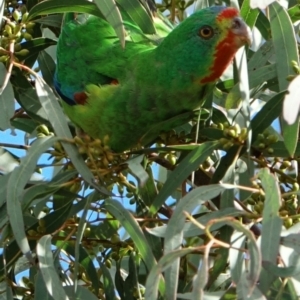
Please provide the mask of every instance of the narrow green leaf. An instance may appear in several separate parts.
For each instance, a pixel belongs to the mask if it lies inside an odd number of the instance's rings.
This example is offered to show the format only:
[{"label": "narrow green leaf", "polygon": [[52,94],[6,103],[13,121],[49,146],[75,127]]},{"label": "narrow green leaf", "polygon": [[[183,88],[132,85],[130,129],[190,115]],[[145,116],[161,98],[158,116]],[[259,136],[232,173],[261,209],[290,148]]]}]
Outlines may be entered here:
[{"label": "narrow green leaf", "polygon": [[[73,200],[69,196],[66,200],[66,204],[62,208],[48,214],[42,219],[45,225],[46,230],[45,234],[51,234],[59,229],[66,221],[71,215],[70,212]],[[21,255],[18,245],[14,238],[11,242],[6,245],[5,259],[0,254],[0,276],[4,275],[4,261],[6,262],[5,267],[7,268],[14,264]],[[33,230],[37,232],[37,228],[40,224],[36,221],[35,223],[28,228],[28,224],[25,224],[26,231],[28,236],[29,230]],[[0,223],[4,221],[7,214],[6,210],[0,209]],[[36,246],[36,240],[29,240],[29,245],[32,250]],[[96,287],[99,282],[95,271],[90,278],[93,284],[93,278],[97,279],[96,280]],[[86,256],[82,263],[86,267],[84,264],[85,262],[89,261],[87,253]],[[64,241],[60,243],[65,243]],[[5,214],[2,213],[5,212]]]},{"label": "narrow green leaf", "polygon": [[102,263],[101,262],[100,267],[101,268],[103,275],[103,282],[105,295],[107,299],[114,299],[115,295],[115,288],[113,280],[109,271],[106,266]]},{"label": "narrow green leaf", "polygon": [[1,86],[0,99],[0,128],[1,130],[5,130],[11,127],[10,120],[10,119],[14,114],[14,94],[12,86],[10,82],[8,81],[4,88],[5,81],[8,75],[5,66],[1,62],[0,67],[0,82]]},{"label": "narrow green leaf", "polygon": [[252,135],[253,142],[255,142],[259,133],[261,133],[271,125],[274,120],[280,116],[282,109],[282,105],[285,94],[285,90],[281,92],[276,95],[266,103],[263,107],[254,117],[251,121],[251,127],[253,132]]},{"label": "narrow green leaf", "polygon": [[52,251],[51,248],[51,235],[45,235],[38,241],[37,248],[37,256],[40,270],[48,292],[54,299],[70,299],[66,294],[62,286],[62,284],[55,270]]},{"label": "narrow green leaf", "polygon": [[30,134],[34,131],[39,124],[32,119],[18,118],[13,118],[15,119],[11,120],[11,125],[15,128]]},{"label": "narrow green leaf", "polygon": [[[281,240],[280,254],[281,259],[285,267],[296,267],[300,266],[300,258],[299,254],[300,249],[299,244],[299,235],[300,223],[296,223],[281,234],[284,235]],[[287,294],[292,297],[283,297],[289,299],[295,299],[298,297],[294,294],[299,295],[300,293],[300,288],[299,284],[300,278],[300,274],[295,274],[291,279],[290,277],[287,288],[283,293]],[[276,289],[281,290],[282,280],[278,278],[276,281],[278,284]],[[273,282],[272,287],[273,289],[274,284]],[[276,296],[279,293],[275,293]]]},{"label": "narrow green leaf", "polygon": [[18,166],[19,166],[19,159],[14,155],[10,152],[4,148],[0,147],[0,168],[1,174],[7,174],[11,172]]},{"label": "narrow green leaf", "polygon": [[244,271],[241,276],[239,281],[236,285],[236,290],[235,299],[239,299],[260,300],[266,300],[266,298],[262,293],[257,286],[253,286],[253,282],[249,281],[248,272]]},{"label": "narrow green leaf", "polygon": [[[235,194],[233,189],[227,189],[221,194],[220,201],[220,205],[217,206],[221,209],[227,208],[234,207],[234,200]],[[237,176],[237,166],[238,156],[236,156],[236,157],[232,162],[232,163],[227,169],[222,179],[222,183],[226,183],[233,184],[235,183],[235,179]]]},{"label": "narrow green leaf", "polygon": [[5,7],[5,1],[1,1],[0,6],[0,19],[2,20]]},{"label": "narrow green leaf", "polygon": [[[247,158],[243,158],[242,161],[246,164],[247,168],[244,172],[239,173],[239,185],[246,186],[252,186],[252,179],[255,175],[256,168],[255,167],[255,163]],[[239,195],[239,200],[242,201],[246,200],[252,193],[253,192],[242,190],[240,190]]]},{"label": "narrow green leaf", "polygon": [[123,277],[121,273],[121,265],[120,261],[117,261],[116,263],[116,267],[115,280],[115,284],[117,292],[121,299],[121,300],[125,300],[125,286]]},{"label": "narrow green leaf", "polygon": [[141,196],[143,200],[143,202],[146,206],[150,206],[157,195],[158,193],[156,185],[152,168],[148,165],[146,168],[147,176],[148,174],[148,179],[143,187],[139,187],[139,193]]},{"label": "narrow green leaf", "polygon": [[[211,289],[215,282],[221,275],[228,266],[229,249],[227,248],[221,248],[216,251],[217,256],[211,269],[207,284],[207,288]],[[216,223],[221,227],[218,233],[222,241],[229,244],[231,240],[231,237],[233,233],[233,228],[226,226],[225,227],[223,223]],[[212,231],[212,226],[211,229]]]},{"label": "narrow green leaf", "polygon": [[36,204],[43,200],[48,198],[56,191],[61,187],[57,186],[52,186],[47,183],[43,184],[39,184],[35,185],[25,190],[22,201],[22,211],[26,211],[31,205],[34,200],[38,198],[38,201],[33,202]]},{"label": "narrow green leaf", "polygon": [[[147,278],[146,284],[145,299],[150,300],[156,300],[158,295],[158,288],[159,280],[161,277],[161,273],[165,271],[167,269],[173,264],[174,260],[176,260],[183,256],[184,256],[190,253],[195,250],[192,248],[188,248],[186,249],[180,249],[182,250],[173,251],[165,255],[159,260],[158,264],[153,267],[150,272]],[[175,298],[164,298],[167,299],[177,299]]]},{"label": "narrow green leaf", "polygon": [[246,295],[250,295],[257,284],[257,281],[260,273],[261,267],[261,254],[257,245],[256,240],[252,232],[241,223],[237,220],[229,220],[227,218],[219,219],[214,222],[219,222],[232,227],[236,230],[241,232],[245,235],[248,240],[248,248],[250,256],[250,262],[247,268],[248,269],[245,275],[246,275],[243,281],[237,283],[237,286],[243,282],[244,286],[244,291]]},{"label": "narrow green leaf", "polygon": [[[262,85],[264,82],[265,84],[269,81],[277,78],[277,75],[276,64],[270,64],[272,65],[267,65],[260,68],[254,68],[254,70],[249,71],[249,88],[252,89]],[[237,108],[241,101],[242,101],[241,96],[239,85],[239,83],[237,83],[237,84],[233,86],[226,98],[226,105],[225,103],[226,108]]]},{"label": "narrow green leaf", "polygon": [[60,15],[51,15],[44,17],[43,17],[39,19],[35,19],[35,22],[38,23],[42,24],[47,26],[56,27],[60,29],[62,24],[63,14],[58,14]]},{"label": "narrow green leaf", "polygon": [[[99,281],[96,269],[92,259],[82,245],[80,245],[79,248],[79,253],[78,262],[81,266],[85,268],[86,272],[92,283],[92,286],[95,291],[99,290],[101,287],[100,281]],[[70,255],[74,257],[75,257],[75,253],[74,244],[70,242],[67,242],[63,240],[58,240],[53,243],[57,246],[57,247],[63,250]],[[66,234],[64,232],[60,232],[59,236],[66,238]],[[53,216],[54,221],[55,220],[55,216]],[[70,216],[73,214],[69,214]]]},{"label": "narrow green leaf", "polygon": [[117,35],[120,40],[122,48],[123,47],[125,47],[125,29],[122,20],[121,14],[114,0],[94,0],[94,2],[105,18],[110,24],[114,29]]},{"label": "narrow green leaf", "polygon": [[214,124],[215,122],[215,124],[228,122],[229,124],[229,122],[227,118],[224,113],[220,110],[214,107],[212,109],[213,116],[212,114],[212,120]]},{"label": "narrow green leaf", "polygon": [[[204,291],[203,296],[204,294],[204,299],[210,300],[214,300],[217,299],[223,300],[223,297],[222,297],[226,292],[226,297],[227,297],[228,291],[227,289],[227,292],[221,291],[214,292],[210,292]],[[194,298],[190,292],[186,292],[188,293],[177,293],[177,299],[185,299],[194,300]],[[235,299],[233,298],[227,298],[229,299]],[[234,295],[235,297],[235,292]],[[200,299],[199,297],[198,299]]]},{"label": "narrow green leaf", "polygon": [[[217,185],[209,185],[200,187],[193,190],[184,197],[181,200],[174,211],[170,220],[168,223],[167,228],[165,233],[164,250],[165,254],[175,250],[179,249],[182,243],[183,237],[183,231],[185,223],[186,217],[184,213],[185,212],[191,213],[196,207],[202,204],[206,201],[215,197],[221,193],[224,189],[224,187]],[[166,289],[166,299],[174,299],[177,291],[177,285],[178,283],[177,278],[179,274],[179,260],[174,260],[171,265],[169,269],[165,271]]]},{"label": "narrow green leaf", "polygon": [[258,8],[262,10],[266,9],[268,6],[270,4],[275,1],[277,0],[250,0],[250,4],[252,8]]},{"label": "narrow green leaf", "polygon": [[128,275],[124,282],[124,295],[126,299],[131,300],[135,300],[133,295],[135,291],[139,284],[138,272],[139,264],[140,259],[139,258],[138,254],[135,252],[131,252],[128,261]]},{"label": "narrow green leaf", "polygon": [[239,282],[243,272],[243,266],[245,258],[245,254],[239,249],[245,249],[246,240],[246,236],[243,233],[239,232],[234,232],[231,236],[231,244],[230,242],[231,247],[229,250],[229,255],[228,255],[230,270],[233,282]]},{"label": "narrow green leaf", "polygon": [[293,81],[289,84],[288,91],[285,97],[283,105],[283,117],[285,121],[286,121],[288,125],[291,125],[297,121],[300,109],[300,100],[299,96],[300,92],[300,75],[297,76],[297,77],[293,79]]},{"label": "narrow green leaf", "polygon": [[51,137],[49,138],[43,138],[39,139],[33,143],[25,158],[22,159],[20,166],[13,171],[10,176],[8,181],[7,188],[7,199],[10,199],[7,202],[7,212],[14,236],[23,254],[28,255],[29,260],[31,258],[30,249],[27,237],[25,233],[25,227],[21,208],[21,204],[22,194],[25,186],[33,173],[36,166],[37,161],[41,154],[47,150],[54,142],[59,139]]},{"label": "narrow green leaf", "polygon": [[202,259],[200,266],[198,268],[196,275],[193,279],[193,286],[192,295],[192,299],[202,299],[204,295],[204,289],[207,283],[209,275],[210,262],[207,255],[207,257],[204,256]]},{"label": "narrow green leaf", "polygon": [[[285,120],[282,121],[283,132],[284,140],[286,147],[289,152],[289,155],[294,156],[296,151],[298,138],[299,126],[299,105],[297,104],[290,106],[289,105],[288,111],[292,111],[292,117],[290,114],[286,116],[287,111],[285,108],[287,99],[285,99],[284,108],[283,112],[285,116]],[[299,94],[295,97],[295,95],[294,91],[290,92],[292,97],[298,102],[298,98]],[[295,113],[297,114],[295,118]]]},{"label": "narrow green leaf", "polygon": [[[196,218],[197,221],[203,225],[206,226],[208,222],[214,219],[218,219],[226,216],[228,217],[232,216],[233,217],[237,217],[241,216],[245,213],[232,207],[228,207],[223,209],[222,209],[208,213],[203,216]],[[185,223],[183,231],[184,237],[192,237],[198,235],[204,234],[204,230],[203,230],[192,223]],[[221,225],[217,223],[212,226],[210,230],[214,231],[218,230],[222,225],[223,227],[222,223]]]},{"label": "narrow green leaf", "polygon": [[209,127],[205,127],[199,131],[199,135],[202,137],[200,138],[204,137],[208,139],[209,140],[216,141],[222,138],[224,138],[224,130],[223,130],[216,128]]},{"label": "narrow green leaf", "polygon": [[242,17],[250,28],[253,28],[256,22],[256,20],[259,14],[259,10],[257,9],[251,9],[250,4],[250,0],[244,0],[242,4],[240,13]]},{"label": "narrow green leaf", "polygon": [[130,171],[138,180],[140,185],[143,186],[147,180],[149,176],[148,175],[144,168],[142,167],[141,162],[143,161],[144,155],[140,155],[133,157],[126,161],[125,164],[128,164],[128,167]]},{"label": "narrow green leaf", "polygon": [[[80,274],[79,269],[80,263],[79,263],[81,252],[81,244],[83,236],[87,223],[88,213],[90,206],[92,202],[96,202],[99,198],[99,193],[96,191],[93,192],[87,195],[87,200],[80,219],[78,223],[78,228],[76,234],[76,239],[74,249],[75,253],[74,274]],[[77,286],[78,282],[76,278],[74,282],[75,286]]]},{"label": "narrow green leaf", "polygon": [[[274,175],[270,173],[270,169],[265,168],[261,169],[258,175],[261,181],[262,186],[265,192],[265,197],[263,215],[263,222],[261,240],[261,246],[262,260],[267,261],[273,264],[277,264],[277,257],[279,249],[280,236],[282,224],[282,220],[278,216],[278,212],[280,208],[281,204],[281,199],[280,190],[276,179]],[[260,277],[260,288],[263,293],[267,292],[274,278],[274,274],[262,270]],[[272,190],[272,193],[268,192]]]},{"label": "narrow green leaf", "polygon": [[206,160],[206,159],[216,148],[219,142],[206,142],[201,144],[187,155],[176,168],[173,172],[168,178],[164,185],[159,194],[155,199],[150,209],[150,213],[155,214],[162,205],[171,194],[201,163]]},{"label": "narrow green leaf", "polygon": [[[128,210],[126,209],[117,201],[110,199],[104,203],[105,209],[117,219],[125,229],[128,233],[134,242],[136,246],[149,271],[156,265],[156,261],[153,255],[149,250],[151,248],[140,227]],[[162,294],[164,291],[162,281],[159,289]]]},{"label": "narrow green leaf", "polygon": [[65,13],[70,12],[85,13],[95,15],[99,17],[103,18],[103,16],[95,4],[96,3],[80,0],[66,0],[62,1],[58,0],[46,0],[48,1],[43,1],[34,6],[29,12],[28,21],[32,20],[38,16],[51,14],[58,13]]},{"label": "narrow green leaf", "polygon": [[56,66],[55,63],[49,54],[45,51],[40,51],[38,57],[38,62],[43,78],[49,86],[52,86],[53,84],[53,80]]},{"label": "narrow green leaf", "polygon": [[[278,2],[274,2],[269,6],[270,12],[272,36],[274,44],[276,61],[279,86],[281,90],[287,89],[289,83],[287,80],[288,75],[294,74],[292,66],[292,61],[299,63],[299,59],[297,42],[293,25],[287,12]],[[283,120],[282,125],[283,136],[285,144],[291,156],[295,155],[294,154],[298,138],[299,124],[287,125]]]},{"label": "narrow green leaf", "polygon": [[27,0],[26,2],[26,6],[28,10],[29,10],[39,2],[39,0]]},{"label": "narrow green leaf", "polygon": [[24,110],[28,113],[29,116],[38,121],[42,123],[47,123],[48,119],[48,117],[45,111],[41,105],[40,104],[39,99],[36,93],[36,90],[32,89],[27,89],[25,90],[18,90],[17,93],[16,97],[18,97],[19,103]]},{"label": "narrow green leaf", "polygon": [[32,119],[37,121],[41,123],[47,124],[48,119],[46,113],[41,105],[35,89],[30,83],[27,78],[19,68],[14,68],[12,72],[11,80],[10,80],[14,88],[15,97],[21,106]]},{"label": "narrow green leaf", "polygon": [[241,155],[239,146],[232,146],[227,152],[221,159],[219,164],[211,180],[211,183],[218,183],[222,180],[225,175],[227,171],[234,163],[237,159],[239,154],[240,155]]},{"label": "narrow green leaf", "polygon": [[156,32],[151,15],[149,15],[144,7],[143,6],[141,1],[135,0],[128,1],[124,0],[116,0],[116,1],[122,8],[141,29],[145,34],[155,34]]},{"label": "narrow green leaf", "polygon": [[74,286],[70,285],[71,286],[64,286],[63,288],[66,294],[69,298],[69,299],[76,300],[88,299],[89,300],[98,300],[99,298],[94,295],[88,288],[80,285],[76,286],[76,293],[74,296]]},{"label": "narrow green leaf", "polygon": [[274,46],[272,41],[267,41],[252,55],[248,63],[248,66],[249,72],[254,71],[257,69],[262,67],[265,66],[274,54],[275,53]]},{"label": "narrow green leaf", "polygon": [[276,78],[277,74],[276,69],[276,64],[269,64],[271,65],[267,65],[249,72],[249,85],[251,89],[256,87],[260,85],[265,82],[267,82],[271,80]]},{"label": "narrow green leaf", "polygon": [[298,4],[294,6],[289,8],[288,11],[288,13],[290,17],[292,22],[294,23],[300,20],[300,8],[299,4]]},{"label": "narrow green leaf", "polygon": [[[42,219],[45,225],[45,234],[51,234],[55,231],[59,229],[66,221],[70,215],[70,213],[72,205],[73,198],[68,197],[70,198],[64,199],[64,205],[52,212],[43,217]],[[39,225],[37,221],[30,229],[32,229],[38,232],[37,228]]]},{"label": "narrow green leaf", "polygon": [[[221,209],[217,211],[210,212],[198,218],[195,219],[204,226],[206,226],[209,221],[214,219],[218,219],[226,216],[239,217],[243,216],[246,213],[244,212],[231,207],[227,207],[229,208]],[[183,236],[184,238],[193,237],[197,235],[200,235],[205,234],[204,230],[200,228],[194,224],[190,222],[189,223],[185,223],[183,229]],[[152,228],[147,228],[147,232],[148,232],[157,237],[164,238],[166,237],[166,230],[167,228],[164,224],[163,226],[159,226]],[[219,223],[212,225],[211,230],[211,231],[215,231],[219,229],[219,228],[223,226],[223,224],[217,224]]]},{"label": "narrow green leaf", "polygon": [[264,12],[260,11],[255,25],[260,32],[264,39],[268,40],[271,38],[271,34],[270,23],[268,19],[265,15]]},{"label": "narrow green leaf", "polygon": [[34,300],[41,300],[39,299],[48,300],[54,300],[52,296],[47,292],[46,286],[42,276],[41,271],[38,271],[35,278],[35,285]]},{"label": "narrow green leaf", "polygon": [[293,157],[294,157],[297,145],[298,140],[299,126],[300,126],[299,117],[298,117],[295,123],[290,125],[285,122],[287,121],[283,120],[281,122],[283,133],[284,142],[287,150],[288,150],[290,156]]},{"label": "narrow green leaf", "polygon": [[33,7],[29,12],[28,20],[31,20],[40,15],[45,15],[47,14],[73,12],[91,14],[102,18],[104,17],[111,25],[115,30],[116,33],[120,40],[122,46],[125,47],[125,30],[122,22],[122,18],[119,10],[114,0],[96,0],[93,2],[84,1],[80,0],[64,0],[63,2],[59,0],[50,0],[41,2]]},{"label": "narrow green leaf", "polygon": [[300,253],[300,237],[298,233],[292,233],[288,235],[281,238],[281,244],[287,247],[293,248],[299,255]]},{"label": "narrow green leaf", "polygon": [[262,265],[264,268],[268,273],[273,275],[274,278],[275,276],[287,278],[288,277],[293,277],[296,275],[300,274],[300,265],[296,266],[284,267],[279,267],[273,263],[272,263],[268,261],[264,261],[263,260]]},{"label": "narrow green leaf", "polygon": [[[278,184],[278,182],[273,174],[271,174],[269,169],[268,168],[264,168],[260,170],[258,174],[257,174],[261,181],[262,186],[265,191],[266,195],[265,196],[264,208],[266,211],[266,215],[263,214],[263,218],[265,222],[269,218],[271,218],[278,215],[278,210],[280,209],[281,203],[281,199],[280,190]],[[272,193],[268,193],[268,191],[272,191]],[[274,257],[276,257],[274,253]]]},{"label": "narrow green leaf", "polygon": [[0,207],[2,207],[6,202],[7,196],[6,198],[7,192],[7,185],[9,178],[11,174],[7,174],[9,175],[1,176],[0,177]]},{"label": "narrow green leaf", "polygon": [[12,289],[12,287],[10,286],[8,286],[5,292],[5,298],[2,300],[14,300],[14,295]]},{"label": "narrow green leaf", "polygon": [[56,45],[56,41],[53,40],[48,38],[40,37],[41,38],[36,38],[29,41],[26,41],[20,44],[22,48],[21,47],[21,51],[23,49],[29,50],[29,54],[25,56],[20,56],[20,59],[25,60],[31,58],[31,57],[36,55],[41,51],[49,47],[50,46]]},{"label": "narrow green leaf", "polygon": [[[266,150],[263,152],[265,156],[276,157],[288,157],[289,155],[289,154],[283,141],[279,141],[273,144],[272,145],[272,149],[275,151],[271,154],[267,152],[269,151]],[[300,154],[300,145],[299,142],[296,148],[295,155],[299,156]]]}]

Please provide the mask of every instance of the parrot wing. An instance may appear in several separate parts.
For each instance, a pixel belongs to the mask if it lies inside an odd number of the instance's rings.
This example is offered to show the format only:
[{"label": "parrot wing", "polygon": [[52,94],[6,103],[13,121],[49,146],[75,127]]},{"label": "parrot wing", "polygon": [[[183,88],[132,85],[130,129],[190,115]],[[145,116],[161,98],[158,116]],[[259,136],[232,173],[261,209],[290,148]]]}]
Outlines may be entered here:
[{"label": "parrot wing", "polygon": [[119,39],[111,25],[105,20],[95,16],[84,14],[79,14],[69,13],[65,15],[57,49],[57,66],[54,81],[56,89],[60,95],[68,104],[73,105],[81,101],[81,93],[85,91],[86,85],[91,84],[102,85],[121,82],[123,81],[128,70],[128,60],[134,55],[140,52],[157,46],[160,42],[172,29],[171,24],[163,17],[158,13],[153,14],[153,22],[156,29],[156,34],[150,35],[144,34],[143,32],[121,8],[123,22],[126,32],[126,44],[125,48],[121,48]]}]

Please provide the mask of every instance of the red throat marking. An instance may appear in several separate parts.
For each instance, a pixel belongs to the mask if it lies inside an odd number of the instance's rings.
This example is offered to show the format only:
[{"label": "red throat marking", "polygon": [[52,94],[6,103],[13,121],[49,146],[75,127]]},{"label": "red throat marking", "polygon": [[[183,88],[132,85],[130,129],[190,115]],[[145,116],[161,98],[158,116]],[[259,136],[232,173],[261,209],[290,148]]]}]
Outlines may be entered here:
[{"label": "red throat marking", "polygon": [[73,97],[76,103],[76,104],[81,105],[85,105],[87,103],[87,99],[88,97],[86,93],[84,92],[76,92],[78,93],[74,93]]},{"label": "red throat marking", "polygon": [[[201,84],[213,82],[217,80],[223,73],[228,66],[232,61],[238,48],[236,47],[235,42],[235,35],[229,30],[226,37],[218,43],[215,49],[214,55],[214,59],[213,64],[210,69],[210,74],[201,80]],[[240,15],[237,9],[231,7],[223,10],[217,17],[217,22],[221,22],[225,19],[232,19]]]},{"label": "red throat marking", "polygon": [[234,57],[237,50],[235,46],[234,40],[235,36],[232,32],[229,32],[225,39],[224,39],[217,45],[215,50],[214,57],[213,65],[210,69],[210,74],[202,79],[201,80],[201,84],[203,84],[213,82],[217,80],[223,73],[228,66],[232,61]]}]

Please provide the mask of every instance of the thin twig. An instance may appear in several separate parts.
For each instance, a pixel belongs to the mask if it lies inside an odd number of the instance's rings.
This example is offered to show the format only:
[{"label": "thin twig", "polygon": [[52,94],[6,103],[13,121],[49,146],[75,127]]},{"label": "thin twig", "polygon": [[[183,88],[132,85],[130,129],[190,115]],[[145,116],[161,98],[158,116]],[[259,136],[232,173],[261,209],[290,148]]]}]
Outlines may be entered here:
[{"label": "thin twig", "polygon": [[14,148],[16,149],[29,150],[30,148],[30,146],[24,145],[9,144],[7,143],[0,143],[0,147]]},{"label": "thin twig", "polygon": [[173,24],[175,22],[176,12],[176,0],[171,0],[171,14],[170,19]]},{"label": "thin twig", "polygon": [[[200,115],[200,110],[199,112],[197,122],[196,131],[195,140],[196,145],[198,140],[199,135],[199,131]],[[194,185],[195,175],[195,171],[193,171],[191,175],[191,182],[193,187],[195,187]]]}]

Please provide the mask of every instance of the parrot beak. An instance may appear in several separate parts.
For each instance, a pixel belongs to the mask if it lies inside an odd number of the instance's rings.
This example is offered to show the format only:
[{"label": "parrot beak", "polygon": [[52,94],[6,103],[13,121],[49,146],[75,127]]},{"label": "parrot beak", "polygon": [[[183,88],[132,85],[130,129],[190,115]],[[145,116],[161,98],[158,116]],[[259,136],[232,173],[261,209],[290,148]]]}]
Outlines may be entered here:
[{"label": "parrot beak", "polygon": [[250,29],[243,20],[239,17],[234,17],[236,18],[233,18],[231,29],[232,31],[235,35],[235,39],[238,47],[240,47],[246,44],[247,44],[250,46],[252,42],[252,33]]}]

